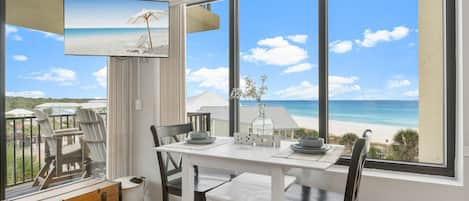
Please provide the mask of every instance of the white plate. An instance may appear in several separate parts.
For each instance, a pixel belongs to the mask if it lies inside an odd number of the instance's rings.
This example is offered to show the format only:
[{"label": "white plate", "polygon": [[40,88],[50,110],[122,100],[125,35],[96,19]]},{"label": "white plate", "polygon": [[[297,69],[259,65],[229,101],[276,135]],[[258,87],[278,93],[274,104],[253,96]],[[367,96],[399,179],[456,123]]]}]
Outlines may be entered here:
[{"label": "white plate", "polygon": [[315,148],[316,149],[306,148],[298,144],[294,144],[289,147],[295,152],[309,154],[324,154],[332,147],[329,145],[324,145],[321,149]]},{"label": "white plate", "polygon": [[212,144],[214,141],[215,143],[216,137],[209,137],[209,138],[201,140],[197,139],[187,139],[185,142],[185,143],[190,144]]}]

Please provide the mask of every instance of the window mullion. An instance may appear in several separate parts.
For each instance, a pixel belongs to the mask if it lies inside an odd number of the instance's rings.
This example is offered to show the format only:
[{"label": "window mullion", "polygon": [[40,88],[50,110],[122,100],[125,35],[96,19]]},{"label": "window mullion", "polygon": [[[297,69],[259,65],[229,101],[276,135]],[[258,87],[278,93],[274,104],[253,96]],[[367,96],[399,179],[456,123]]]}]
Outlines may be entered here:
[{"label": "window mullion", "polygon": [[327,143],[328,131],[328,102],[329,98],[328,91],[328,0],[318,0],[319,5],[318,8],[319,17],[318,15],[319,35],[319,49],[318,53],[319,57],[318,59],[319,63],[318,71],[319,69],[319,92],[318,96],[319,104],[319,133],[320,137],[324,138]]},{"label": "window mullion", "polygon": [[[229,89],[230,91],[235,88],[239,88],[240,77],[239,62],[239,15],[239,0],[230,0],[229,3]],[[234,135],[232,134],[239,131],[239,100],[230,98],[229,109],[229,135],[232,136]]]}]

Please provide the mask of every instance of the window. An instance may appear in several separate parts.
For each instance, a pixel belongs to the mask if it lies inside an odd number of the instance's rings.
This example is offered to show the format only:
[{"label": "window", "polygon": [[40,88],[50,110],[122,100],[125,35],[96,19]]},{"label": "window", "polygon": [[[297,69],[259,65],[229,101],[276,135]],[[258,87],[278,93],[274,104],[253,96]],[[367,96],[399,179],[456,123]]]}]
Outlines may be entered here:
[{"label": "window", "polygon": [[[454,176],[455,148],[455,95],[456,91],[455,74],[455,0],[427,1],[422,0],[378,2],[374,1],[345,1],[337,0],[301,1],[297,4],[283,4],[282,13],[294,11],[279,18],[275,3],[268,2],[274,6],[253,6],[258,1],[248,2],[232,0],[230,9],[233,14],[229,21],[232,28],[230,35],[230,56],[235,59],[230,63],[232,79],[241,78],[231,86],[243,88],[246,76],[258,81],[261,75],[267,74],[266,86],[272,85],[273,91],[279,88],[288,89],[291,83],[302,81],[299,77],[270,82],[283,73],[282,68],[273,69],[274,63],[265,63],[269,59],[277,59],[294,51],[284,52],[273,57],[266,54],[273,48],[295,44],[286,37],[298,30],[311,34],[305,48],[312,51],[307,62],[317,62],[318,74],[313,71],[301,73],[310,79],[311,86],[317,85],[317,90],[304,90],[299,95],[317,96],[318,104],[318,134],[332,143],[345,144],[349,152],[354,141],[367,128],[375,131],[367,167],[448,176]],[[242,118],[244,106],[254,105],[252,101],[241,100],[240,107],[234,106],[230,117],[234,125],[230,133],[239,129],[243,130],[242,120],[238,122],[235,117],[239,114]],[[280,99],[282,94],[269,91],[265,96],[267,104],[272,99]],[[347,153],[338,164],[348,164]],[[301,13],[309,5],[309,13]],[[303,17],[291,22],[297,15]],[[315,17],[316,8],[318,12],[318,22]],[[315,54],[319,55],[317,61],[313,59]],[[302,25],[294,26],[296,22],[302,22]],[[235,51],[239,44],[240,52]],[[319,27],[316,36],[314,30]],[[315,36],[320,39],[315,43]]]},{"label": "window", "polygon": [[[435,174],[453,175],[451,165],[454,161],[450,151],[455,147],[451,142],[454,135],[454,120],[445,125],[445,116],[451,119],[455,114],[451,112],[456,102],[452,102],[455,91],[453,85],[454,79],[449,78],[454,75],[454,64],[444,62],[452,60],[451,53],[455,47],[451,42],[454,31],[451,23],[446,25],[446,35],[443,15],[445,12],[448,20],[452,21],[451,1],[447,1],[449,10],[445,11],[443,1],[363,1],[357,2],[351,1],[329,0],[328,30],[329,36],[329,142],[345,144],[349,155],[354,140],[367,128],[374,131],[369,157],[371,167],[378,166],[387,169],[397,170],[406,168],[411,171],[424,172]],[[440,171],[434,171],[435,167],[441,167]],[[445,58],[445,44],[448,51]],[[410,168],[414,165],[415,169]]]},{"label": "window", "polygon": [[[441,119],[442,113],[439,111],[432,114],[420,115],[421,111],[425,114],[429,108],[419,108],[419,104],[436,105],[442,100],[443,74],[433,79],[431,87],[438,99],[431,98],[424,100],[425,96],[419,96],[419,91],[427,88],[424,76],[428,76],[430,69],[423,66],[426,61],[419,61],[419,56],[425,57],[424,53],[419,52],[419,46],[423,45],[420,40],[426,39],[418,35],[424,35],[429,31],[419,29],[418,1],[399,0],[395,1],[362,1],[358,2],[337,0],[329,0],[329,127],[329,142],[346,144],[347,154],[351,154],[351,146],[366,128],[374,131],[371,151],[369,157],[374,159],[413,162],[427,162],[442,163],[443,149],[442,123]],[[430,128],[439,140],[434,141],[432,153],[419,152],[419,142],[429,135],[418,135],[431,125],[418,126],[426,121],[425,116],[432,117],[435,128]],[[433,48],[442,49],[443,41],[433,40],[425,43],[432,43]],[[442,71],[442,62],[433,70]],[[443,55],[435,55],[442,59]]]},{"label": "window", "polygon": [[[296,1],[292,4],[281,1],[249,0],[240,0],[240,21],[239,26],[240,40],[240,87],[245,96],[241,98],[239,110],[240,118],[239,124],[240,132],[252,132],[260,134],[270,134],[279,135],[282,139],[290,140],[308,136],[318,136],[318,70],[317,65],[318,59],[317,50],[318,46],[317,19],[317,1],[305,0]],[[252,93],[252,87],[256,88],[256,93]]]},{"label": "window", "polygon": [[[192,122],[195,130],[205,130],[208,126],[212,135],[217,136],[229,136],[229,99],[228,92],[229,86],[228,49],[228,5],[227,1],[223,1],[213,3],[192,5],[187,8],[187,15],[192,17],[188,18],[187,27],[188,31],[187,38],[187,43],[186,94],[187,98],[186,105],[186,109],[188,120]],[[206,26],[202,23],[212,23],[216,26]],[[203,19],[196,19],[196,15],[205,16]]]},{"label": "window", "polygon": [[[79,124],[76,117],[76,111],[80,108],[92,109],[102,117],[105,123],[107,115],[106,84],[107,76],[106,57],[92,57],[64,56],[63,51],[63,36],[13,25],[6,25],[7,34],[6,59],[6,131],[5,135],[6,141],[6,177],[6,197],[9,198],[39,190],[31,185],[40,170],[48,164],[51,148],[44,137],[46,133],[41,129],[32,110],[41,110],[47,114],[50,125],[54,130],[74,128],[78,129]],[[64,149],[74,150],[80,142],[79,136],[65,137],[62,141]],[[81,160],[77,158],[73,164],[61,166],[65,170],[76,170],[81,168]],[[105,167],[100,166],[101,169],[90,169],[94,172],[89,174],[100,178],[105,176]],[[72,178],[64,181],[51,183],[50,186],[55,186],[76,180]]]}]

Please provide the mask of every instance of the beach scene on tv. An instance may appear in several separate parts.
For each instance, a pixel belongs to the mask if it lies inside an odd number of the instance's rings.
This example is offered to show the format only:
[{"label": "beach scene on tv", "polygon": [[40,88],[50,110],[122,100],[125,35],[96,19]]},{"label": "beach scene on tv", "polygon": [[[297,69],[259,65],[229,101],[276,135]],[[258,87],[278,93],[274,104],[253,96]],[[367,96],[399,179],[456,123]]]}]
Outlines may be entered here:
[{"label": "beach scene on tv", "polygon": [[65,45],[64,49],[66,54],[75,55],[92,55],[115,56],[163,57],[168,57],[169,45],[169,37],[168,33],[169,27],[168,6],[168,2],[129,0],[64,0],[64,10],[65,20],[64,25]]}]

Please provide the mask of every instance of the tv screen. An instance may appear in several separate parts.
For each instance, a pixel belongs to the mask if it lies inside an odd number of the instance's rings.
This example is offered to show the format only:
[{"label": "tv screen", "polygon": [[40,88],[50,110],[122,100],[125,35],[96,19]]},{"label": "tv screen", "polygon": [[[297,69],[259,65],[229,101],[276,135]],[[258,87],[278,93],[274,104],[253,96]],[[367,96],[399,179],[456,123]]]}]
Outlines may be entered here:
[{"label": "tv screen", "polygon": [[64,0],[64,19],[65,54],[74,55],[93,55],[116,56],[157,57],[168,57],[169,47],[169,21],[168,12],[169,6],[168,2],[141,0]]}]

